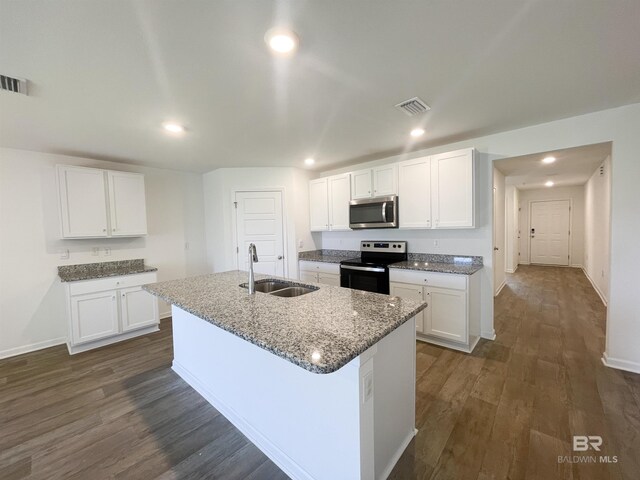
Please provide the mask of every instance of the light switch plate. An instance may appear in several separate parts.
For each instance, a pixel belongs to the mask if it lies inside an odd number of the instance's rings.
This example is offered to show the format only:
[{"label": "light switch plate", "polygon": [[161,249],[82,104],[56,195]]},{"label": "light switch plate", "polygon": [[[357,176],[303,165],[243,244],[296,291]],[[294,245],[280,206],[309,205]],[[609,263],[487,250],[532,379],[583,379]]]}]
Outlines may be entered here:
[{"label": "light switch plate", "polygon": [[69,259],[69,250],[67,249],[64,249],[60,250],[60,259]]}]

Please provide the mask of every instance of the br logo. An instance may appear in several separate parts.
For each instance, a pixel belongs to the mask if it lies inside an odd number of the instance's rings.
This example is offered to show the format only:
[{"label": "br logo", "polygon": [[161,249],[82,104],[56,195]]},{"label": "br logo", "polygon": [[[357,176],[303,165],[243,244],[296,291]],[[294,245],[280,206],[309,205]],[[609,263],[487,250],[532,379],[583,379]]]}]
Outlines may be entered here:
[{"label": "br logo", "polygon": [[599,436],[584,436],[574,435],[573,438],[573,451],[586,451],[590,448],[596,451],[600,451],[600,447],[603,442],[602,438]]}]

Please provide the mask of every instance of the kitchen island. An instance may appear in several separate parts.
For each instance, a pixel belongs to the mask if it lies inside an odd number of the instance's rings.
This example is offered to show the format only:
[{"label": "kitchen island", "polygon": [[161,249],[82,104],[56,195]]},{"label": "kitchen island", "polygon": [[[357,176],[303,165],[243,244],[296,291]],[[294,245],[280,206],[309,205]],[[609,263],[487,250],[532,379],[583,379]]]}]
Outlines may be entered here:
[{"label": "kitchen island", "polygon": [[[259,292],[251,295],[240,285],[247,280],[246,272],[233,271],[147,285],[145,289],[172,304],[174,353],[173,369],[227,418],[293,479],[371,479],[386,478],[415,433],[415,317],[427,304],[395,297],[319,284],[304,284],[313,291],[297,297],[285,297]],[[256,275],[258,284],[267,277]]]}]

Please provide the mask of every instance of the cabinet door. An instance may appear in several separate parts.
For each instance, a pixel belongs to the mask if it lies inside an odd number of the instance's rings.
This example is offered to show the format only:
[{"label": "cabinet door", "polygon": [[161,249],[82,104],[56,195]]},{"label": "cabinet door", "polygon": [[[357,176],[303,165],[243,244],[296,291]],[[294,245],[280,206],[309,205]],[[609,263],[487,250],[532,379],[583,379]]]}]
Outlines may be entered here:
[{"label": "cabinet door", "polygon": [[327,284],[327,285],[336,286],[340,286],[340,275],[338,274],[324,273],[319,273],[318,276],[318,283]]},{"label": "cabinet door", "polygon": [[431,335],[450,340],[463,343],[467,343],[467,321],[466,292],[462,291],[435,287],[425,287],[425,298],[429,305],[426,310],[424,330],[425,334]]},{"label": "cabinet door", "polygon": [[[421,302],[424,302],[423,288],[422,286],[392,282],[390,284],[390,295]],[[422,333],[424,329],[424,310],[416,314],[416,331]]]},{"label": "cabinet door", "polygon": [[431,175],[433,219],[435,228],[467,228],[474,227],[474,153],[472,148],[458,151],[431,156]]},{"label": "cabinet door", "polygon": [[299,274],[300,281],[305,282],[318,283],[318,273],[314,272],[304,271],[301,270]]},{"label": "cabinet door", "polygon": [[349,230],[349,202],[351,198],[351,187],[349,174],[328,177],[328,188],[329,220],[329,229],[333,231]]},{"label": "cabinet door", "polygon": [[61,226],[62,238],[107,237],[107,206],[104,171],[97,169],[68,166],[57,166]]},{"label": "cabinet door", "polygon": [[116,291],[106,291],[102,292],[85,294],[70,297],[71,305],[72,340],[73,344],[79,344],[96,340],[119,334],[118,313]]},{"label": "cabinet door", "polygon": [[403,162],[399,164],[399,186],[398,190],[399,202],[399,228],[431,228],[431,182],[430,161],[429,157],[425,157]]},{"label": "cabinet door", "polygon": [[125,172],[108,171],[110,215],[111,224],[110,227],[112,236],[134,236],[147,234],[146,208],[144,176],[145,175]]},{"label": "cabinet door", "polygon": [[387,165],[373,168],[373,189],[374,187],[373,195],[374,197],[391,195],[396,195],[398,192],[398,172],[396,163],[391,165]]},{"label": "cabinet door", "polygon": [[351,198],[352,200],[364,198],[370,198],[372,195],[372,173],[371,169],[367,169],[351,173]]},{"label": "cabinet door", "polygon": [[120,300],[120,308],[122,323],[122,331],[125,332],[158,324],[159,322],[158,307],[158,303],[155,297],[138,286],[125,289],[119,290]]},{"label": "cabinet door", "polygon": [[310,219],[310,231],[325,231],[329,229],[328,196],[328,187],[327,178],[322,178],[318,179],[312,180],[309,183],[309,197]]}]

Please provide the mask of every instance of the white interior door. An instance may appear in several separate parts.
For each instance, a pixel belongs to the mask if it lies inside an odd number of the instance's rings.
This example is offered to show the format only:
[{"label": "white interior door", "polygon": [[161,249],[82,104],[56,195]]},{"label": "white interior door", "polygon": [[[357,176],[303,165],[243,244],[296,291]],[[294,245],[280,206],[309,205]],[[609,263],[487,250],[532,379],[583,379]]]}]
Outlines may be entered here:
[{"label": "white interior door", "polygon": [[530,263],[535,264],[558,265],[569,265],[569,240],[570,218],[570,200],[558,200],[556,201],[537,201],[531,203],[530,224]]},{"label": "white interior door", "polygon": [[242,270],[248,270],[248,248],[250,243],[255,243],[259,262],[254,264],[254,271],[269,275],[284,276],[284,244],[282,194],[276,191],[265,191],[263,192],[236,192],[235,200],[236,204],[236,216],[238,267]]}]

